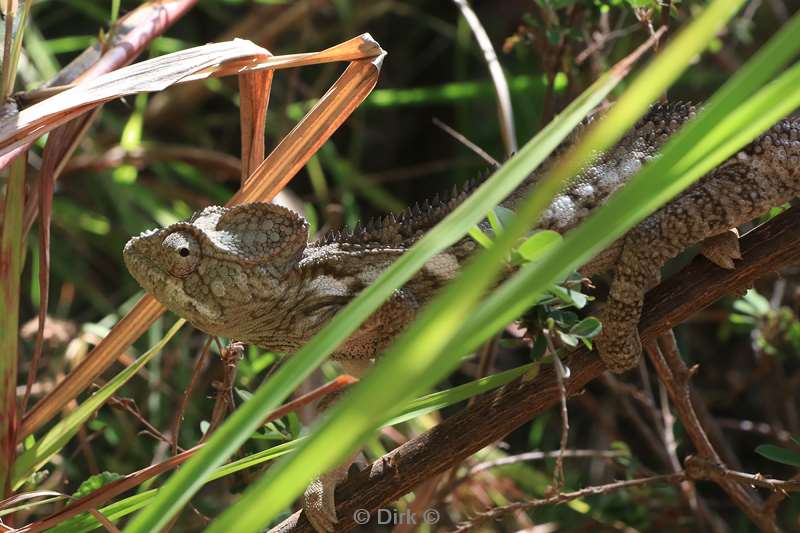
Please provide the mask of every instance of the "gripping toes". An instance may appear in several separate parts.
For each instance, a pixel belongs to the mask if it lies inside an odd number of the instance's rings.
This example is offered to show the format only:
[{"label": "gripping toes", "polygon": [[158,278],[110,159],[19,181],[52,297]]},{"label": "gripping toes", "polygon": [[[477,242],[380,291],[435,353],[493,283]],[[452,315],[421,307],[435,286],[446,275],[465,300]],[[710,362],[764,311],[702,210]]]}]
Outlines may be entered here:
[{"label": "gripping toes", "polygon": [[714,236],[706,238],[701,244],[701,253],[708,259],[722,268],[731,269],[735,268],[734,260],[742,258],[739,246],[739,237],[738,232],[735,228]]}]

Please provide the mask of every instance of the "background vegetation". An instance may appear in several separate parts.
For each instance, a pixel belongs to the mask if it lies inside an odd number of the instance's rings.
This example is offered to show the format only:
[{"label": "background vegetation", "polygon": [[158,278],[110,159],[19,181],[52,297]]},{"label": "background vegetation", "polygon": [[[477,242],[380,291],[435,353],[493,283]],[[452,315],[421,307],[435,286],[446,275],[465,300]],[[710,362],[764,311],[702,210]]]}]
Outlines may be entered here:
[{"label": "background vegetation", "polygon": [[[248,38],[278,54],[320,50],[367,31],[388,51],[377,89],[290,185],[284,200],[304,211],[316,230],[327,231],[412,204],[479,174],[490,165],[433,123],[435,119],[449,125],[502,163],[507,156],[486,63],[455,3],[418,1],[298,0],[293,2],[202,1],[146,50],[152,56],[234,37]],[[31,404],[48,393],[129,308],[140,290],[121,264],[121,248],[131,235],[185,218],[198,207],[225,202],[240,185],[238,91],[234,78],[223,78],[130,98],[107,105],[64,169],[53,196],[49,320],[45,329],[45,355],[31,394]],[[702,363],[692,382],[728,467],[778,478],[797,476],[797,468],[755,454],[756,447],[767,443],[797,450],[800,422],[797,410],[800,294],[795,270],[762,281],[746,296],[724,300],[676,330],[684,358]],[[244,401],[278,362],[276,355],[247,348],[234,374],[222,357],[200,357],[207,337],[185,327],[40,469],[23,490],[52,490],[72,495],[86,479],[98,484],[166,459],[173,451],[176,411],[185,414],[177,443],[184,449],[193,445],[231,409]],[[517,1],[472,3],[496,49],[510,86],[517,140],[521,146],[606,71],[666,23],[671,30],[687,25],[707,3],[695,1],[672,2],[666,10],[649,1]],[[568,449],[580,458],[566,460],[562,490],[672,471],[692,448],[681,425],[671,413],[663,386],[645,370],[622,377],[604,376],[570,403]],[[503,516],[501,521],[482,524],[485,529],[514,530],[545,524],[555,530],[596,528],[747,530],[754,527],[728,497],[712,485],[698,484],[696,494],[678,485],[645,486]],[[509,465],[478,471],[446,489],[417,495],[416,505],[440,510],[445,529],[483,509],[551,494],[562,433],[560,414],[554,410],[534,419],[499,443],[478,453],[451,475],[458,479],[478,464],[534,450],[544,452],[538,461],[511,460]],[[111,27],[114,6],[95,2],[35,2],[30,12],[17,82],[19,90],[35,88]],[[749,1],[668,91],[669,99],[704,101],[739,69],[800,7],[794,0]],[[338,64],[279,71],[271,94],[266,147],[273,147],[342,71]],[[459,366],[438,388],[444,390],[527,363],[545,350],[513,329]],[[34,344],[40,299],[36,223],[25,244],[26,257],[21,279],[19,394],[22,398]],[[172,526],[179,531],[201,530],[261,474],[256,466],[207,484]],[[385,430],[368,442],[367,454],[372,461],[397,444],[418,435],[465,404],[430,411]],[[557,321],[565,344],[580,342],[582,330],[569,330],[590,311],[581,309],[581,294],[541,301],[532,322]],[[244,458],[297,438],[310,421],[301,411],[261,428],[236,455]],[[105,375],[106,381],[162,338],[176,318],[167,313]],[[9,520],[17,526],[50,516],[68,501],[20,509]],[[788,529],[800,527],[797,504],[790,498],[779,506],[778,522]],[[304,388],[308,390],[336,374],[327,362]],[[129,501],[155,481],[125,494]],[[40,162],[33,149],[28,162],[34,170]],[[687,261],[683,258],[667,268],[675,272]],[[86,514],[81,524],[100,525]],[[123,1],[121,14],[137,6]],[[83,403],[94,390],[86,390],[77,400]],[[63,530],[80,530],[77,520]]]}]

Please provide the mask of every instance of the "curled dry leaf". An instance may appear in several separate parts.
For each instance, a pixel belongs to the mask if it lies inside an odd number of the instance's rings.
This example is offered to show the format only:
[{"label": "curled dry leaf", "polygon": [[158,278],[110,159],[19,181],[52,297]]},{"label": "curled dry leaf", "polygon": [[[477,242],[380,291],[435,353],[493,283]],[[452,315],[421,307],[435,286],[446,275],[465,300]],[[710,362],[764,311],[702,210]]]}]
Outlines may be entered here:
[{"label": "curled dry leaf", "polygon": [[[319,52],[270,57],[270,52],[247,41],[238,40],[201,46],[139,63],[77,86],[20,112],[17,116],[0,122],[0,155],[46,132],[103,102],[133,93],[162,90],[172,84],[216,76],[238,74],[260,69],[277,69],[339,61],[351,61],[346,70],[311,110],[252,173],[243,186],[230,200],[229,204],[271,200],[362,102],[375,86],[385,53],[369,34],[365,34]],[[63,405],[76,397],[147,329],[166,309],[151,296],[147,293],[131,310],[64,380],[24,416],[17,434],[18,441],[39,428],[59,412]]]},{"label": "curled dry leaf", "polygon": [[232,41],[209,44],[165,55],[128,66],[83,83],[34,105],[0,122],[0,156],[21,145],[38,137],[100,104],[123,96],[144,92],[160,91],[181,80],[208,67],[217,66],[234,59],[239,60],[246,58],[255,61],[268,56],[268,51],[249,41],[236,39]]}]

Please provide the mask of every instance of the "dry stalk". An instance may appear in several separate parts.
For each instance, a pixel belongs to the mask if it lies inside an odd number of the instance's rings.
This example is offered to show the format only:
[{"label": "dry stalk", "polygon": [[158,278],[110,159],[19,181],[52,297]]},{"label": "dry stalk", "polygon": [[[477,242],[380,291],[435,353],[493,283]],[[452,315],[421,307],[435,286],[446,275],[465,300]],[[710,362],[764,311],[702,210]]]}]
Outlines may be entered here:
[{"label": "dry stalk", "polygon": [[479,525],[489,520],[496,520],[506,514],[519,510],[529,510],[548,505],[555,505],[564,503],[589,496],[607,494],[622,489],[658,483],[674,484],[683,481],[686,477],[684,472],[669,474],[637,479],[621,481],[598,486],[588,487],[574,492],[562,493],[547,498],[515,503],[498,507],[484,513],[480,513],[470,520],[460,525],[453,533],[465,533],[473,530]]}]

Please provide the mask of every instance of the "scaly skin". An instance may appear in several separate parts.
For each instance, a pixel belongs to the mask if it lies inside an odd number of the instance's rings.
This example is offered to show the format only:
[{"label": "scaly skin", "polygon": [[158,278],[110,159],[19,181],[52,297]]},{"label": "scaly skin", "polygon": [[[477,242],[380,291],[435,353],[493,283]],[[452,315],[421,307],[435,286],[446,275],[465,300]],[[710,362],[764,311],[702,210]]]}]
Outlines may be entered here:
[{"label": "scaly skin", "polygon": [[[352,232],[335,234],[308,244],[307,222],[293,212],[272,204],[248,204],[231,208],[207,207],[187,221],[131,238],[124,250],[125,263],[133,276],[164,305],[205,332],[253,344],[272,351],[291,353],[313,336],[322,326],[418,239],[462,201],[470,192],[470,187],[444,201],[436,199],[396,216],[391,215]],[[658,282],[661,265],[693,244],[704,242],[703,254],[723,267],[731,268],[739,249],[729,230],[800,194],[800,120],[784,120],[648,218],[582,268],[584,276],[610,270],[614,276],[602,320],[604,328],[597,344],[601,358],[611,371],[621,372],[637,365],[641,352],[637,329],[645,291]],[[653,157],[666,139],[694,114],[696,108],[686,104],[657,105],[613,148],[593,162],[553,200],[536,227],[564,232],[578,224]],[[464,260],[478,247],[468,237],[431,259],[405,286],[396,292],[333,356],[358,376],[414,317],[418,309],[443,285],[455,276]],[[317,531],[333,531],[336,521],[332,491],[346,473],[348,463],[321,477],[306,493],[306,513]],[[501,205],[512,208],[583,131],[581,127]]]}]

